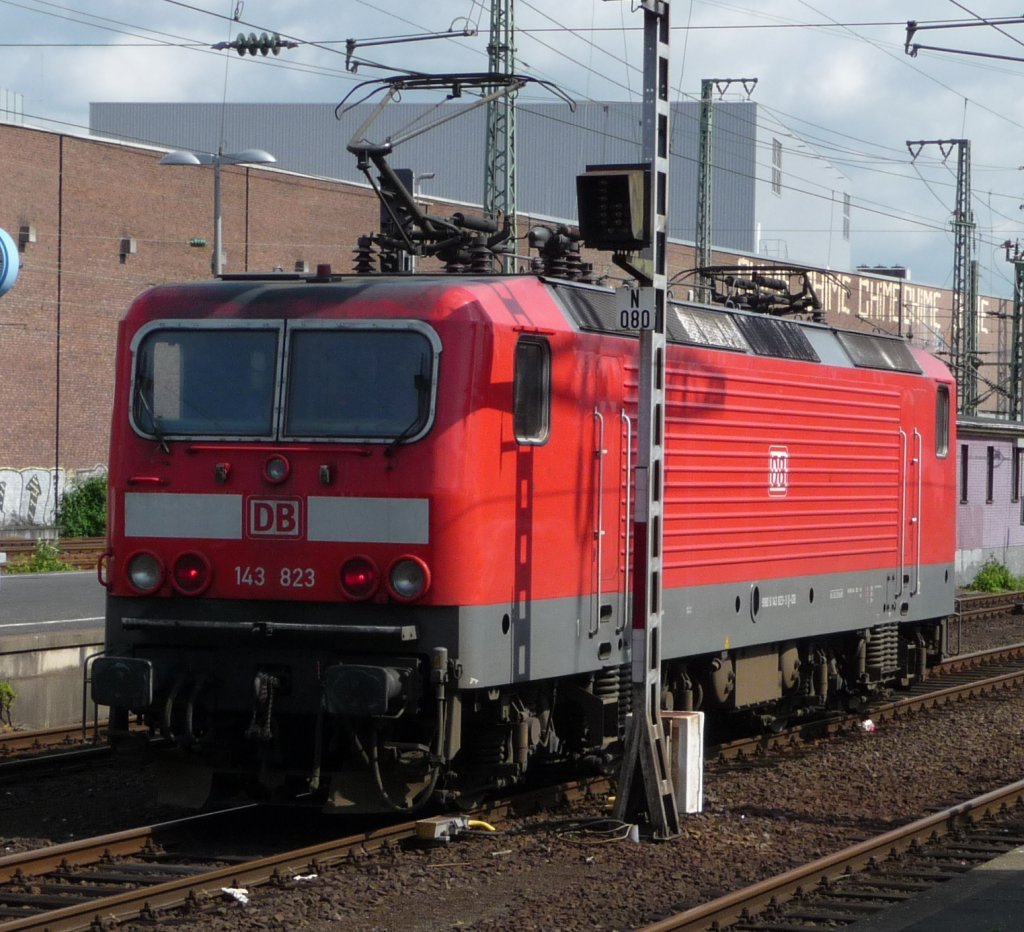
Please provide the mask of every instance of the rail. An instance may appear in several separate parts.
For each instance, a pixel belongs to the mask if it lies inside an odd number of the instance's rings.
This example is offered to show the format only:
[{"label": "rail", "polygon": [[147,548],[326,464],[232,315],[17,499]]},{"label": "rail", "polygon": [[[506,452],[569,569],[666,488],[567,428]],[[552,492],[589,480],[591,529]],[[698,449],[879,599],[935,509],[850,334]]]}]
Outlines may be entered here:
[{"label": "rail", "polygon": [[[217,823],[253,806],[212,813],[0,857],[0,927],[4,930],[86,930],[144,915],[149,923],[157,919],[158,913],[219,892],[226,886],[247,888],[285,877],[321,871],[326,865],[413,839],[417,834],[416,822],[393,823],[359,834],[242,861],[212,852],[178,852],[171,862],[153,854],[157,846],[167,849],[177,837],[204,823],[212,824],[223,838],[228,835]],[[521,814],[607,793],[610,785],[605,778],[591,778],[554,787],[543,788],[486,804],[467,816],[498,824]],[[102,874],[93,868],[103,865]],[[236,861],[223,867],[224,860]]]},{"label": "rail", "polygon": [[[700,932],[712,929],[720,930],[742,920],[746,928],[754,927],[754,916],[762,910],[782,903],[820,887],[827,889],[839,879],[889,859],[899,852],[925,846],[939,836],[952,833],[965,826],[1019,804],[1024,796],[1024,781],[1020,781],[933,814],[815,861],[644,927],[643,932]],[[767,924],[762,928],[793,928],[793,925]]]},{"label": "rail", "polygon": [[957,616],[964,619],[971,618],[977,619],[1007,613],[1020,613],[1020,608],[1024,603],[1024,591],[1006,591],[997,593],[975,592],[963,592],[955,599],[955,611]]},{"label": "rail", "polygon": [[[104,719],[97,721],[91,737],[77,725],[61,726],[29,731],[0,732],[0,782],[22,779],[29,773],[38,775],[66,770],[71,765],[87,765],[110,756],[113,748],[106,742],[108,722]],[[154,749],[162,749],[167,741],[159,736],[149,737],[147,728],[140,722],[131,722],[128,728],[142,741]]]}]

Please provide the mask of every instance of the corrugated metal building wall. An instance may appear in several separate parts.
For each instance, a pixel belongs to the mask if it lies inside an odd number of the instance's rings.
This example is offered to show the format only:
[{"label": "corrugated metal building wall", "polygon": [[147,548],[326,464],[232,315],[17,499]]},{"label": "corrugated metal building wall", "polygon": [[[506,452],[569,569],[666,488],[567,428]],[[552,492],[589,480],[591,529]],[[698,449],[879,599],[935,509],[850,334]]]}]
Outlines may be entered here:
[{"label": "corrugated metal building wall", "polygon": [[[783,189],[773,190],[773,140],[785,135],[772,125],[762,127],[755,102],[722,101],[714,107],[713,244],[724,249],[843,269],[850,265],[849,236],[842,236],[842,215],[822,192],[839,189],[838,200],[850,191],[846,182],[834,167],[790,135],[785,136],[786,152],[801,155],[795,170],[812,175],[794,182],[792,166],[785,169]],[[257,146],[274,154],[281,168],[334,179],[364,181],[346,145],[374,107],[361,103],[337,118],[332,104],[277,104],[93,103],[90,107],[90,132],[95,136],[214,153],[221,139],[226,152]],[[628,102],[580,103],[573,112],[563,103],[520,104],[517,112],[518,206],[521,211],[552,219],[572,221],[577,217],[575,178],[588,164],[633,163],[641,159],[641,104]],[[483,200],[485,109],[479,108],[399,146],[390,158],[392,166],[436,175],[422,186],[422,194],[477,205]],[[695,237],[699,102],[673,104],[670,194],[670,238],[692,242]],[[459,108],[454,102],[438,105],[401,103],[387,107],[366,135],[376,143]]]}]

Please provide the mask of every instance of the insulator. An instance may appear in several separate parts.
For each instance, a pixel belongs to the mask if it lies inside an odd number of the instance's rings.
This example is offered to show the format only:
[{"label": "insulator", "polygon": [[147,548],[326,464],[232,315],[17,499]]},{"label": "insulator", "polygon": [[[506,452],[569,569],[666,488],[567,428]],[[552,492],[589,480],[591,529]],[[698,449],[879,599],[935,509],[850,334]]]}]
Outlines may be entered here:
[{"label": "insulator", "polygon": [[567,277],[574,281],[579,280],[582,276],[581,268],[582,264],[578,243],[570,241],[567,251],[566,257]]},{"label": "insulator", "polygon": [[470,249],[470,271],[475,274],[489,274],[493,272],[493,252],[484,242],[477,240]]},{"label": "insulator", "polygon": [[568,267],[564,257],[562,256],[547,258],[545,269],[545,274],[554,278],[566,278]]},{"label": "insulator", "polygon": [[567,278],[567,265],[563,257],[556,257],[548,260],[545,271],[545,274],[553,278]]},{"label": "insulator", "polygon": [[374,256],[372,248],[373,244],[371,237],[367,236],[360,236],[357,241],[357,247],[353,252],[355,256],[354,271],[358,274],[368,274],[374,272]]}]

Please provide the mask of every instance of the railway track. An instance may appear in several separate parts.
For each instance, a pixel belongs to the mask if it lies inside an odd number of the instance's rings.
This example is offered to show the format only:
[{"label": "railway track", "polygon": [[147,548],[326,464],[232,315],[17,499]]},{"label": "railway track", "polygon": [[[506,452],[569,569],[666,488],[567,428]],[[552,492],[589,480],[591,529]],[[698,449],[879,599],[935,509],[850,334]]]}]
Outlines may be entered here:
[{"label": "railway track", "polygon": [[1020,612],[1024,602],[1024,591],[1010,591],[994,593],[963,593],[955,599],[955,615],[962,619],[978,620],[1012,612]]},{"label": "railway track", "polygon": [[80,726],[19,732],[15,731],[0,734],[0,781],[20,778],[30,772],[38,774],[54,770],[62,770],[72,766],[85,765],[110,756],[111,750],[104,742],[104,734],[100,732],[91,732],[87,735]]},{"label": "railway track", "polygon": [[[106,542],[104,538],[87,537],[83,538],[62,538],[52,541],[57,546],[61,561],[78,570],[91,570],[95,568],[100,557],[106,549]],[[6,553],[8,567],[27,561],[35,551],[38,542],[36,540],[17,538],[0,538],[0,552]]]},{"label": "railway track", "polygon": [[[328,865],[389,846],[407,844],[416,834],[415,822],[378,826],[359,834],[254,853],[238,842],[238,822],[232,828],[230,812],[214,814],[16,854],[0,859],[0,929],[73,929],[140,916],[152,917],[186,903],[200,904],[224,897],[224,888],[239,889],[266,883],[288,884],[290,878],[319,872]],[[872,716],[903,715],[916,708],[930,708],[968,696],[985,694],[1024,683],[1024,644],[957,658],[938,667],[921,692],[872,708]],[[521,798],[495,803],[473,816],[495,824],[528,807],[608,792],[610,788],[606,780],[594,780],[544,791],[532,804]],[[837,876],[860,856],[866,862],[889,846],[891,832],[872,848],[865,841],[842,867],[821,864],[804,869],[793,889],[805,892],[826,876]],[[723,922],[718,912],[709,912],[690,911],[686,923],[655,928],[706,928],[710,922]],[[764,738],[742,752],[730,747],[723,754],[764,753]],[[849,902],[852,885],[844,879],[843,889],[832,898]],[[839,908],[826,902],[805,909],[825,914]],[[771,886],[770,898],[785,899],[779,883]],[[779,742],[805,740],[798,728],[795,736],[780,736]],[[242,815],[242,823],[258,823],[247,808]],[[974,804],[961,804],[949,812],[971,811]],[[942,876],[950,876],[931,866],[921,869]],[[196,833],[201,825],[207,827],[205,842]],[[857,717],[835,727],[854,727]],[[20,740],[31,743],[39,739],[23,734]],[[751,911],[751,899],[737,909]],[[946,817],[951,826],[964,821]],[[879,893],[873,902],[887,899]],[[1005,838],[1018,837],[1008,830]]]},{"label": "railway track", "polygon": [[[64,770],[76,766],[87,766],[112,755],[112,750],[106,742],[106,721],[89,725],[86,730],[80,725],[59,727],[30,731],[13,731],[0,733],[0,781],[20,778],[29,773],[40,775],[50,771]],[[146,731],[141,725],[133,724],[131,728],[141,734]]]},{"label": "railway track", "polygon": [[[254,806],[248,806],[11,855],[0,859],[0,930],[67,930],[97,928],[139,916],[154,920],[158,913],[188,904],[194,907],[225,895],[224,889],[239,890],[270,882],[287,883],[292,878],[314,874],[344,859],[411,842],[417,835],[417,822],[411,821],[375,825],[363,832],[292,849],[286,846],[254,857],[244,852],[249,845],[265,844],[266,830],[253,815]],[[562,786],[548,788],[489,803],[464,817],[499,825],[515,815],[608,792],[609,782],[601,777]],[[289,826],[295,830],[294,810],[289,810]],[[248,834],[256,828],[259,842]],[[315,820],[323,832],[324,819]],[[237,834],[246,833],[240,844]]]},{"label": "railway track", "polygon": [[782,929],[837,929],[911,898],[1024,843],[1024,781],[1019,781],[928,816],[805,865],[645,927],[644,932],[702,932],[709,929],[760,932]]},{"label": "railway track", "polygon": [[58,749],[65,749],[87,743],[96,743],[94,739],[84,737],[82,726],[67,726],[28,731],[10,731],[0,732],[0,761],[15,756],[21,756],[27,754],[46,753]]},{"label": "railway track", "polygon": [[[730,930],[734,932],[765,932],[782,929],[838,929],[890,907],[1024,844],[1024,780],[946,809],[798,868],[647,926],[643,932]],[[932,669],[929,679],[898,699],[873,705],[869,712],[875,722],[891,719],[1024,685],[1024,643],[948,659]],[[812,726],[803,726],[781,734],[732,742],[714,750],[720,762],[765,757],[767,751],[817,740],[857,725],[858,717],[842,717]]]},{"label": "railway track", "polygon": [[[6,932],[24,929],[83,929],[100,922],[123,921],[135,916],[155,917],[188,902],[195,906],[224,897],[224,889],[246,889],[263,883],[289,883],[290,878],[309,875],[351,857],[410,842],[416,836],[416,822],[372,825],[368,830],[341,838],[319,839],[313,844],[288,845],[283,839],[274,850],[265,850],[266,837],[272,835],[248,807],[41,849],[0,858],[0,928]],[[741,898],[739,894],[689,912],[655,928],[705,929],[713,922],[722,923],[727,910],[750,913],[753,904],[788,898],[819,883],[823,877],[838,877],[851,865],[884,859],[898,835],[921,845],[937,825],[957,826],[965,824],[961,814],[998,808],[1012,797],[988,795],[999,802],[966,804],[861,845],[777,880],[764,882]],[[928,683],[930,690],[873,708],[872,715],[905,714],[916,708],[932,708],[958,699],[1024,684],[1024,644],[950,660]],[[496,825],[523,811],[610,792],[609,781],[596,779],[491,803],[472,815]],[[832,899],[850,900],[850,882],[843,880],[844,890]],[[819,904],[806,909],[824,914],[835,906]],[[248,834],[255,825],[259,827],[259,846]],[[923,869],[944,877],[961,868],[942,873],[931,866]],[[1012,799],[1024,797],[1023,782]],[[312,821],[323,832],[323,819]],[[296,830],[296,818],[290,817],[289,826]],[[1008,830],[1006,839],[1019,837]]]}]

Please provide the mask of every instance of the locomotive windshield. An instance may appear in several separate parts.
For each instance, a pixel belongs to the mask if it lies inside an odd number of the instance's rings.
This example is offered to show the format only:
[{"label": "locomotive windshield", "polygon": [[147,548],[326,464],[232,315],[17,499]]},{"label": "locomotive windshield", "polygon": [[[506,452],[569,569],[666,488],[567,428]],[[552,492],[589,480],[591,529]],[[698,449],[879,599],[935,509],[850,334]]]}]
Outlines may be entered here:
[{"label": "locomotive windshield", "polygon": [[432,329],[413,321],[340,322],[308,321],[252,321],[236,326],[195,322],[154,325],[137,336],[132,416],[137,431],[163,441],[166,437],[197,437],[400,442],[421,436],[427,430],[433,411],[434,390],[440,344]]},{"label": "locomotive windshield", "polygon": [[137,355],[133,412],[135,423],[144,433],[156,435],[223,436],[267,436],[272,434],[278,330],[205,329],[180,329],[152,331],[141,344]]}]

